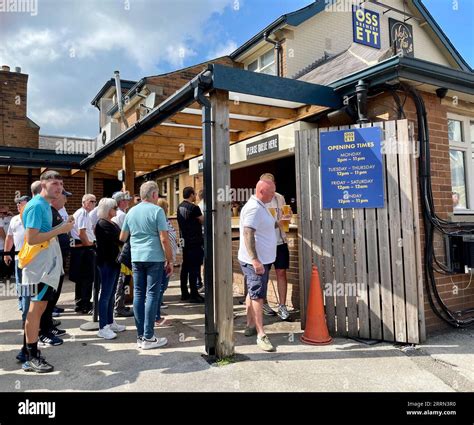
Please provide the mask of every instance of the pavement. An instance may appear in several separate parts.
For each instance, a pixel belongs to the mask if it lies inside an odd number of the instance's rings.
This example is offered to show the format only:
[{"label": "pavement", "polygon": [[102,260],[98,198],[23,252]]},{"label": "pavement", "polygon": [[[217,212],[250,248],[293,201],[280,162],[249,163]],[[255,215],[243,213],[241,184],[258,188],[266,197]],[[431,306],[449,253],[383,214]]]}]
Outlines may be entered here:
[{"label": "pavement", "polygon": [[229,363],[211,364],[206,361],[204,346],[204,305],[182,303],[179,299],[179,281],[172,281],[165,295],[165,303],[170,307],[163,311],[171,324],[162,328],[156,328],[156,336],[167,336],[169,345],[161,349],[139,351],[136,347],[136,335],[133,317],[116,319],[119,323],[127,326],[127,330],[110,342],[97,337],[96,332],[81,331],[80,326],[92,318],[74,313],[74,290],[72,282],[66,280],[59,304],[67,309],[59,318],[62,322],[61,328],[68,331],[62,346],[42,348],[43,355],[56,367],[53,373],[41,375],[25,373],[15,359],[22,342],[21,321],[14,292],[0,284],[0,391],[118,391],[157,392],[161,391],[232,392],[246,391],[337,392],[415,392],[428,391],[437,392],[474,391],[474,328],[463,330],[450,329],[430,337],[426,343],[413,347],[382,343],[368,345],[345,338],[335,338],[331,345],[321,346],[304,345],[300,341],[301,332],[299,320],[281,322],[275,317],[265,317],[266,332],[277,349],[275,353],[262,352],[255,344],[255,337],[244,337],[245,319],[244,306],[239,304],[239,296],[235,296],[235,360]]}]

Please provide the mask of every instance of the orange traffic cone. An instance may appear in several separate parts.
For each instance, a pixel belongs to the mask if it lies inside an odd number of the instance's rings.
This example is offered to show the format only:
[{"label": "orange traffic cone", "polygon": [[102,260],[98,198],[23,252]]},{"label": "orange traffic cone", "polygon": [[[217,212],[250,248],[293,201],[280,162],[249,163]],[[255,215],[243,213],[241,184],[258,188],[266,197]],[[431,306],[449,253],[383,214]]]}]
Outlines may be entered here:
[{"label": "orange traffic cone", "polygon": [[306,328],[304,334],[300,338],[303,343],[314,345],[324,345],[329,344],[333,341],[329,334],[326,322],[323,300],[322,290],[320,284],[319,273],[317,267],[313,266],[310,290],[307,309]]}]

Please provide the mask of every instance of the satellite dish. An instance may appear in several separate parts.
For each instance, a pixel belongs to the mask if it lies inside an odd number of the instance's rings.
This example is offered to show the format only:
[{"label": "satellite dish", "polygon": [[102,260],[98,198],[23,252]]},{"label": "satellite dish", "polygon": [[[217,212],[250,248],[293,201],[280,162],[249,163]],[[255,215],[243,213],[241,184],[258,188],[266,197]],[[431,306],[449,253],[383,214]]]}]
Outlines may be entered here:
[{"label": "satellite dish", "polygon": [[151,94],[146,97],[144,105],[146,108],[150,110],[154,108],[155,106],[156,98],[156,94],[157,93],[153,92]]}]

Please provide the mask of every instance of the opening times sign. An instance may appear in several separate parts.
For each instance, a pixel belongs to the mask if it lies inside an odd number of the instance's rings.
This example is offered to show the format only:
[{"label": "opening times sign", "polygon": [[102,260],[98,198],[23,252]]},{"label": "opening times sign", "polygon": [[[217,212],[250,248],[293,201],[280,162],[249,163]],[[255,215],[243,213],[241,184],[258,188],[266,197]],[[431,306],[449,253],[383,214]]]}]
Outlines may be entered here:
[{"label": "opening times sign", "polygon": [[379,127],[325,132],[320,134],[320,152],[322,199],[322,207],[326,209],[333,208],[379,208],[384,207],[384,192],[383,169],[381,146],[382,133]]}]

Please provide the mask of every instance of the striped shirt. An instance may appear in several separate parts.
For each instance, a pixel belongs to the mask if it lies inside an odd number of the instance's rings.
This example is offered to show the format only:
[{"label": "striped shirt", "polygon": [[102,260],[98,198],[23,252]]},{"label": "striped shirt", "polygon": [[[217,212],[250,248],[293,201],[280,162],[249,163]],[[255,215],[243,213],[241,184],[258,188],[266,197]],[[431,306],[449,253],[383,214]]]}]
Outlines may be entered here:
[{"label": "striped shirt", "polygon": [[167,218],[168,230],[168,234],[170,242],[172,253],[173,259],[173,263],[176,259],[177,247],[177,236],[176,231],[171,223]]}]

